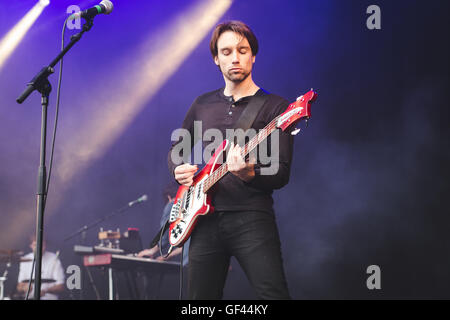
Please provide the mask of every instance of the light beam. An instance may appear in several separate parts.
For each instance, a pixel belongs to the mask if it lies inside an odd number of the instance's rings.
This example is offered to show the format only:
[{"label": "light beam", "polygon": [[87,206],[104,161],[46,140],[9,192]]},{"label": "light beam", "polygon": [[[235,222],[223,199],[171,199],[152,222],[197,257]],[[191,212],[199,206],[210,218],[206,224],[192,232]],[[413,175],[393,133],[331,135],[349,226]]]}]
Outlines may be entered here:
[{"label": "light beam", "polygon": [[[64,195],[74,177],[78,175],[91,164],[103,156],[108,149],[119,137],[158,91],[176,71],[231,6],[233,0],[201,0],[188,10],[181,13],[156,35],[151,35],[136,54],[123,65],[110,75],[101,75],[101,88],[90,88],[89,101],[77,101],[80,105],[88,104],[94,106],[89,112],[88,119],[81,121],[82,125],[72,134],[57,147],[59,156],[56,161],[50,189],[50,203],[47,204],[46,217],[60,210]],[[32,215],[27,215],[28,219],[15,219],[9,228],[10,236],[16,241],[20,239],[24,230],[30,230]],[[129,65],[129,60],[135,61],[135,65]],[[105,79],[110,79],[111,83],[106,83]],[[21,213],[29,211],[22,208]]]},{"label": "light beam", "polygon": [[33,7],[2,39],[0,42],[0,70],[22,40],[28,31],[43,11],[45,7],[49,4],[49,0],[39,0]]},{"label": "light beam", "polygon": [[[89,122],[82,129],[77,131],[78,135],[65,146],[64,155],[60,161],[58,172],[63,182],[69,182],[74,175],[94,161],[100,158],[124,131],[157,92],[176,71],[214,26],[231,5],[232,0],[204,0],[199,2],[188,11],[181,14],[157,37],[150,37],[140,50],[138,56],[127,61],[136,61],[134,66],[127,65],[123,67],[124,75],[118,74],[113,77],[114,81],[109,85],[101,81],[103,90],[96,90],[96,97],[98,92],[103,92],[108,95],[90,100],[89,104],[97,106],[90,111]],[[116,81],[123,78],[122,83]]]}]

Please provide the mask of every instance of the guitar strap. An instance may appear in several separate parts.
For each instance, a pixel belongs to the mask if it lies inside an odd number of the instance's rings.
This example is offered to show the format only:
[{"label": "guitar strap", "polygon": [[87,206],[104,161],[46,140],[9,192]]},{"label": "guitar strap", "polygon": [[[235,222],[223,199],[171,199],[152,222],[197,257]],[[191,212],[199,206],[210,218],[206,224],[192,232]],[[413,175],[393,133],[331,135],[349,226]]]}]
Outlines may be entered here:
[{"label": "guitar strap", "polygon": [[[256,118],[256,117],[263,106],[268,99],[269,94],[266,94],[262,96],[253,96],[244,110],[236,123],[232,129],[240,129],[244,130],[244,132],[248,130],[252,125]],[[168,229],[170,225],[169,220],[167,220],[163,227],[159,231],[155,236],[150,244],[150,248],[153,248],[159,242],[162,237],[163,233]],[[236,141],[237,137],[235,135],[235,142],[242,146],[244,145],[245,141]]]},{"label": "guitar strap", "polygon": [[[265,103],[268,99],[269,94],[266,94],[262,96],[253,96],[250,100],[248,104],[242,113],[240,117],[234,126],[234,129],[241,129],[245,132],[251,127],[259,112],[262,108]],[[234,142],[241,146],[245,145],[245,141],[237,141],[237,136]]]},{"label": "guitar strap", "polygon": [[170,226],[169,219],[168,219],[164,225],[155,236],[150,245],[150,248],[152,248],[156,245],[157,245],[160,240],[161,239],[163,234],[169,227]]}]

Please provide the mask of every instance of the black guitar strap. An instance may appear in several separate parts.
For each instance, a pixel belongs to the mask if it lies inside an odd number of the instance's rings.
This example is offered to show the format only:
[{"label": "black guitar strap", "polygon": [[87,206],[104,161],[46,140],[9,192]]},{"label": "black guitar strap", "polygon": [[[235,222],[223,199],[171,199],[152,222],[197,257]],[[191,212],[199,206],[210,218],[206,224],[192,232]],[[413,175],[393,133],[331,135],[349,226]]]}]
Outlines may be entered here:
[{"label": "black guitar strap", "polygon": [[[251,127],[256,118],[256,117],[263,106],[268,99],[269,94],[266,94],[262,96],[253,96],[250,100],[248,104],[242,113],[240,117],[234,126],[234,129],[242,129],[246,131]],[[238,143],[241,147],[245,144],[244,141],[236,141],[236,137],[234,143]]]},{"label": "black guitar strap", "polygon": [[161,239],[164,232],[168,229],[170,225],[169,221],[168,219],[164,225],[155,236],[153,240],[151,241],[150,248],[152,248],[156,245],[157,245],[160,240]]}]

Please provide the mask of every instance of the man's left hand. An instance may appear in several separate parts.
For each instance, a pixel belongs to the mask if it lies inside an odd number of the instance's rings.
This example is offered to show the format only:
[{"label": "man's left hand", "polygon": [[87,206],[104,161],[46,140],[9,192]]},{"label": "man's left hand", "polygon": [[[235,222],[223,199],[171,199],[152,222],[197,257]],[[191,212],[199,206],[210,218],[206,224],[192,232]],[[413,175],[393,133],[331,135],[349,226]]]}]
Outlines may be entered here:
[{"label": "man's left hand", "polygon": [[244,159],[241,154],[242,149],[239,145],[235,145],[232,143],[228,151],[227,159],[226,161],[229,171],[233,174],[238,177],[242,180],[248,182],[254,178],[255,174],[253,161],[247,162]]}]

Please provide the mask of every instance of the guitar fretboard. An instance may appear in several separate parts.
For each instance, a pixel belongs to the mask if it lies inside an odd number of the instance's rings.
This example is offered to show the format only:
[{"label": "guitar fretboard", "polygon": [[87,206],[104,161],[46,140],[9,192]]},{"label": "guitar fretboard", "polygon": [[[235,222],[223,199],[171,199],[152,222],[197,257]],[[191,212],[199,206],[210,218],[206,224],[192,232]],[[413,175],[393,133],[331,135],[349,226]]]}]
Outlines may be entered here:
[{"label": "guitar fretboard", "polygon": [[[247,155],[261,143],[265,139],[271,134],[275,131],[277,122],[279,117],[278,115],[276,118],[271,121],[268,125],[258,132],[244,147],[241,152],[241,156],[244,158]],[[205,193],[218,181],[228,172],[228,167],[226,163],[224,163],[218,168],[204,181],[204,185],[203,190]]]}]

